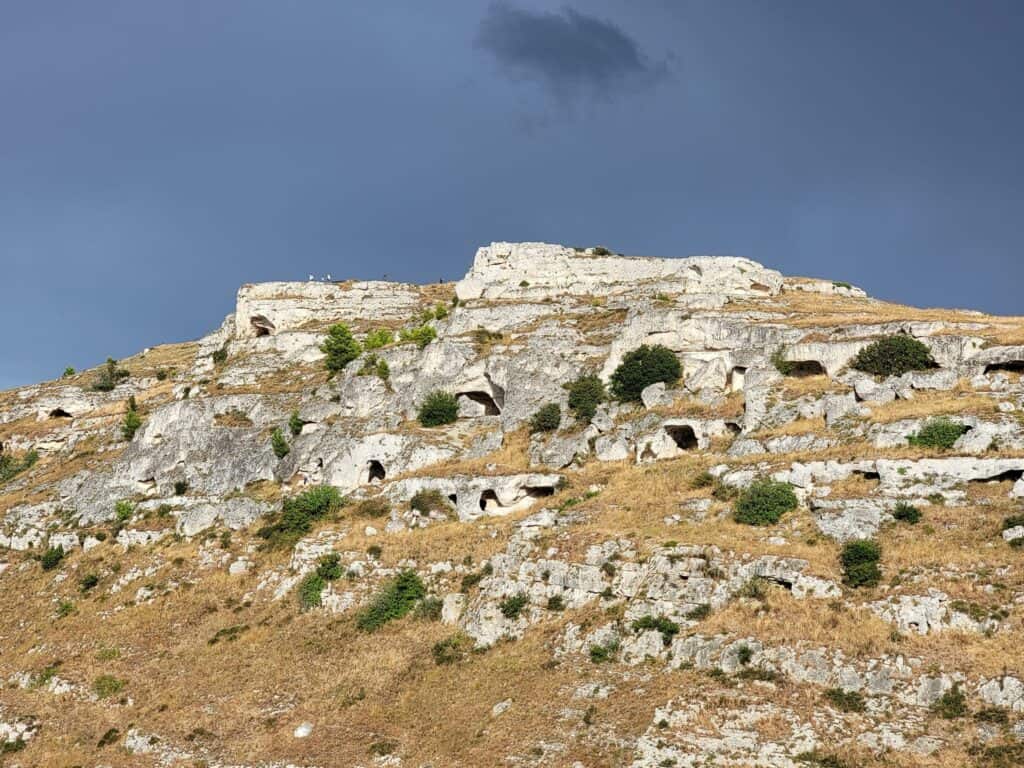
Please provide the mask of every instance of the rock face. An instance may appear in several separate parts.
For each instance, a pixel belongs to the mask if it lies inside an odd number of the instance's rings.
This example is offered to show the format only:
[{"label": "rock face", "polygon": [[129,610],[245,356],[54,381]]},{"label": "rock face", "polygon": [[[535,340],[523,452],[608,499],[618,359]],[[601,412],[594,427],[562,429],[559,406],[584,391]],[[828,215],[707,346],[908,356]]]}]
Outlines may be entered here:
[{"label": "rock face", "polygon": [[[1024,618],[1024,346],[1020,319],[886,305],[841,282],[794,278],[737,257],[641,258],[540,243],[491,243],[456,284],[416,285],[371,281],[254,284],[240,288],[235,309],[214,332],[194,343],[157,347],[118,363],[126,374],[107,387],[96,370],[0,394],[0,595],[0,751],[19,764],[306,766],[354,765],[777,766],[816,764],[970,765],[989,754],[1017,761],[1024,732],[1024,669],[1018,652]],[[580,417],[572,383],[588,374],[608,384],[626,354],[644,344],[665,346],[681,364],[678,380],[645,380],[636,402],[595,397],[593,418]],[[873,377],[850,366],[860,349],[898,333],[927,345],[934,368]],[[798,505],[753,527],[737,522],[738,494],[766,478],[790,485]],[[328,373],[321,347],[332,323],[345,323],[362,348],[342,369]],[[880,545],[879,571],[861,583],[843,548],[866,538]],[[427,428],[418,421],[420,407],[437,390],[455,398],[455,421]],[[907,438],[948,424],[953,438],[929,447]],[[130,402],[143,423],[133,434],[123,429]]]}]

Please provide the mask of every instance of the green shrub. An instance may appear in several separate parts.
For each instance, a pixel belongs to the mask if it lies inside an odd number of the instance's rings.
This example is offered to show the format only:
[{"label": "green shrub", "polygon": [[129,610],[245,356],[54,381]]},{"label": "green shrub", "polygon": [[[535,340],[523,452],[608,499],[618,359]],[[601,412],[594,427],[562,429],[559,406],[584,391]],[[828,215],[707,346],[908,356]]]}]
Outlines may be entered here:
[{"label": "green shrub", "polygon": [[62,373],[62,378],[70,378],[76,374],[76,370],[73,366],[69,366],[64,369],[63,375]]},{"label": "green shrub", "polygon": [[420,619],[431,621],[440,621],[443,608],[443,601],[435,596],[429,596],[422,599],[417,605],[415,612],[415,616]]},{"label": "green shrub", "polygon": [[92,688],[95,694],[101,699],[108,698],[121,692],[125,686],[125,681],[110,675],[102,675],[95,678],[93,682]]},{"label": "green shrub", "polygon": [[921,513],[917,507],[908,503],[902,502],[898,502],[893,512],[894,519],[913,525],[919,522],[921,518]]},{"label": "green shrub", "polygon": [[99,372],[91,387],[93,391],[107,392],[112,391],[118,384],[126,379],[130,376],[129,372],[125,369],[119,368],[117,362],[112,358],[108,358],[106,362]]},{"label": "green shrub", "polygon": [[965,696],[960,687],[960,683],[954,683],[954,685],[941,696],[932,706],[932,710],[940,716],[946,719],[956,719],[965,716],[968,710]]},{"label": "green shrub", "polygon": [[530,433],[547,432],[557,430],[561,421],[561,407],[556,403],[547,403],[537,410],[531,418],[530,425]]},{"label": "green shrub", "polygon": [[214,351],[211,355],[211,360],[216,365],[222,365],[228,360],[228,352],[227,352],[226,346]]},{"label": "green shrub", "polygon": [[265,526],[258,531],[257,535],[267,540],[267,548],[290,546],[311,530],[315,522],[342,507],[345,502],[335,487],[323,485],[311,489],[299,495],[283,501],[281,511]]},{"label": "green shrub", "polygon": [[58,604],[56,614],[57,618],[64,618],[70,615],[74,612],[75,606],[73,602],[66,600],[61,600]]},{"label": "green shrub", "polygon": [[373,632],[388,622],[405,616],[426,593],[425,585],[414,571],[406,570],[400,573],[385,586],[357,616],[356,625],[359,630]]},{"label": "green shrub", "polygon": [[670,386],[678,381],[682,372],[678,358],[672,351],[661,345],[644,345],[627,353],[620,364],[611,376],[611,390],[618,399],[624,401],[640,401],[643,388],[660,381]]},{"label": "green shrub", "polygon": [[135,505],[127,499],[117,500],[114,507],[115,519],[118,523],[124,523],[128,521],[135,512]]},{"label": "green shrub", "polygon": [[602,246],[592,247],[591,251],[593,255],[602,256],[606,256],[613,255],[613,252]]},{"label": "green shrub", "polygon": [[101,749],[116,743],[120,737],[120,730],[111,726],[101,737],[97,743],[97,748]]},{"label": "green shrub", "polygon": [[307,610],[321,606],[322,602],[321,594],[326,585],[325,580],[320,576],[318,572],[313,572],[306,575],[300,583],[298,592],[300,605],[303,610]]},{"label": "green shrub", "polygon": [[866,705],[864,697],[859,693],[855,691],[846,691],[841,688],[835,687],[826,690],[825,695],[826,699],[837,709],[844,712],[861,712],[865,711]]},{"label": "green shrub", "polygon": [[414,494],[410,500],[410,508],[422,514],[428,514],[432,512],[446,512],[451,508],[448,500],[441,492],[436,489],[422,489]]},{"label": "green shrub", "polygon": [[189,486],[188,482],[185,480],[178,480],[174,482],[174,494],[177,496],[181,496],[187,493]]},{"label": "green shrub", "polygon": [[705,470],[699,473],[692,478],[690,482],[690,489],[700,489],[708,487],[714,487],[718,481],[711,473]]},{"label": "green shrub", "polygon": [[434,326],[426,324],[413,328],[405,328],[400,331],[400,341],[404,343],[415,343],[420,349],[424,348],[434,340],[435,340],[437,335]]},{"label": "green shrub", "polygon": [[463,633],[457,633],[438,642],[432,647],[432,656],[436,665],[444,665],[456,663],[465,659],[472,647],[472,640]]},{"label": "green shrub", "polygon": [[332,374],[343,370],[347,364],[358,357],[361,353],[361,348],[359,343],[353,336],[347,325],[343,323],[337,323],[330,326],[326,338],[319,349],[326,355],[325,366]]},{"label": "green shrub", "polygon": [[862,349],[854,358],[850,365],[854,369],[880,376],[898,376],[913,371],[926,370],[937,367],[929,348],[921,342],[909,336],[901,334],[882,338]]},{"label": "green shrub", "polygon": [[908,442],[911,446],[944,450],[950,450],[959,438],[969,430],[969,428],[946,417],[939,417],[928,420],[918,432],[907,437]]},{"label": "green shrub", "polygon": [[384,328],[375,329],[367,333],[363,346],[365,350],[374,350],[382,348],[392,343],[395,338],[391,330]]},{"label": "green shrub", "polygon": [[687,619],[699,621],[708,617],[711,613],[711,606],[707,603],[703,603],[696,606],[685,614]]},{"label": "green shrub", "polygon": [[142,425],[142,421],[136,409],[134,397],[129,400],[129,405],[122,423],[121,429],[122,435],[126,441],[131,441],[137,431]]},{"label": "green shrub", "polygon": [[297,409],[291,413],[288,424],[289,430],[293,437],[300,435],[304,426],[305,422],[300,418]]},{"label": "green shrub", "polygon": [[79,588],[84,593],[90,591],[98,585],[99,581],[98,575],[94,573],[90,573],[83,576],[79,581]]},{"label": "green shrub", "polygon": [[607,399],[605,385],[598,376],[591,374],[586,374],[565,386],[568,390],[568,407],[578,421],[586,423],[592,420],[599,405]]},{"label": "green shrub", "polygon": [[33,450],[26,453],[21,459],[17,459],[12,455],[4,453],[0,453],[0,484],[6,483],[18,474],[32,467],[38,460],[38,453]]},{"label": "green shrub", "polygon": [[844,583],[852,587],[868,587],[877,585],[881,578],[881,572],[878,565],[881,557],[881,548],[875,541],[865,539],[852,541],[845,544],[842,549],[840,559],[844,574]]},{"label": "green shrub", "polygon": [[49,547],[44,553],[40,560],[43,571],[49,571],[57,568],[65,556],[65,552],[62,546]]},{"label": "green shrub", "polygon": [[591,645],[589,649],[589,656],[592,663],[599,664],[612,661],[618,651],[620,645],[618,639],[612,638],[604,643]]},{"label": "green shrub", "polygon": [[1024,514],[1019,515],[1015,515],[1004,518],[1002,530],[1008,530],[1020,526],[1024,526]]},{"label": "green shrub", "polygon": [[740,494],[735,503],[733,517],[736,522],[751,525],[769,525],[777,523],[783,514],[796,508],[798,504],[797,498],[790,484],[766,479],[762,479],[754,482]]},{"label": "green shrub", "polygon": [[515,620],[519,616],[528,603],[528,596],[524,593],[518,593],[518,594],[507,597],[499,603],[499,609],[504,617]]},{"label": "green shrub", "polygon": [[271,434],[271,445],[274,453],[278,459],[282,459],[289,454],[290,448],[286,439],[280,428],[274,428]]},{"label": "green shrub", "polygon": [[747,666],[753,658],[753,651],[748,645],[744,643],[737,648],[737,660],[741,666]]},{"label": "green shrub", "polygon": [[786,351],[784,347],[780,347],[773,352],[770,358],[771,362],[778,372],[784,376],[789,376],[795,372],[797,365],[793,362],[786,359]]},{"label": "green shrub", "polygon": [[374,355],[369,355],[364,358],[363,362],[356,375],[363,376],[375,375],[382,380],[387,381],[390,375],[390,368],[385,360]]},{"label": "green shrub", "polygon": [[343,573],[340,561],[340,556],[336,553],[330,553],[319,558],[315,573],[326,582],[332,582],[342,577]]},{"label": "green shrub", "polygon": [[452,423],[457,420],[458,412],[458,405],[456,397],[451,393],[439,390],[435,390],[427,395],[418,410],[418,420],[423,427],[434,427]]},{"label": "green shrub", "polygon": [[565,607],[563,597],[560,595],[554,595],[549,597],[546,606],[548,610],[558,612],[563,611]]},{"label": "green shrub", "polygon": [[636,620],[632,624],[632,628],[636,631],[656,630],[661,633],[663,645],[666,647],[670,646],[674,637],[678,633],[680,629],[679,625],[663,616],[654,617],[650,615],[646,615],[641,618]]}]

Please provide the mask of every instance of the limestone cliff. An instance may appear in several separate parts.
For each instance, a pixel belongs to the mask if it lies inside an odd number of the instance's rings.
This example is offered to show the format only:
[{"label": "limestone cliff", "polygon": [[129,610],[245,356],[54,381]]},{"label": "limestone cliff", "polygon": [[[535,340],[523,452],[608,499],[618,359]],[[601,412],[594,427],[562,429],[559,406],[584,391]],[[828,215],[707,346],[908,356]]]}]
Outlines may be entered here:
[{"label": "limestone cliff", "polygon": [[[115,364],[0,395],[0,750],[11,765],[410,765],[721,766],[1015,765],[1024,759],[1024,575],[1024,380],[1024,321],[963,311],[923,310],[876,301],[847,283],[785,277],[746,258],[643,258],[537,243],[494,243],[479,250],[464,280],[425,286],[382,282],[270,283],[243,286],[222,327],[197,342],[156,347]],[[682,374],[646,386],[637,400],[607,397],[588,418],[570,401],[570,385],[590,373],[606,383],[641,345],[667,349]],[[864,351],[893,338],[920,342],[928,363],[893,375],[864,372]],[[743,525],[740,500],[768,481],[792,492],[796,506],[765,525]],[[320,347],[337,322],[350,329],[363,351],[332,376]],[[844,545],[865,540],[880,546],[880,578],[860,584],[844,564]],[[423,427],[421,407],[437,391],[454,396],[457,419]],[[400,611],[391,603],[404,588],[413,596]]]}]

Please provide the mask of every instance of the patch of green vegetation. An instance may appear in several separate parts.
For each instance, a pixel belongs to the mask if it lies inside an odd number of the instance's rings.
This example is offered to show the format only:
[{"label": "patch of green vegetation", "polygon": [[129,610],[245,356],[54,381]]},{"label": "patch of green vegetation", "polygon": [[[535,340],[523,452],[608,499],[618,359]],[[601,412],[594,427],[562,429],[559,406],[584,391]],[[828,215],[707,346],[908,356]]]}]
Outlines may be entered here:
[{"label": "patch of green vegetation", "polygon": [[281,429],[275,427],[271,434],[271,446],[275,455],[278,459],[282,459],[290,453],[290,447]]},{"label": "patch of green vegetation", "polygon": [[369,331],[366,336],[363,344],[364,350],[375,350],[385,347],[394,342],[394,336],[391,330],[384,328],[380,328]]},{"label": "patch of green vegetation", "polygon": [[656,630],[661,634],[664,647],[670,646],[674,637],[679,633],[680,629],[678,624],[663,616],[656,616],[646,615],[632,622],[632,628],[636,631]]},{"label": "patch of green vegetation", "polygon": [[20,473],[29,469],[38,461],[39,456],[36,451],[30,450],[19,459],[10,454],[4,453],[0,453],[0,485],[4,484]]},{"label": "patch of green vegetation", "polygon": [[289,431],[293,437],[300,435],[304,426],[305,422],[301,419],[297,410],[293,410],[290,416],[288,424]]},{"label": "patch of green vegetation", "polygon": [[932,711],[944,719],[957,719],[965,716],[968,712],[966,697],[961,688],[959,683],[954,683],[954,685],[941,696],[932,706]]},{"label": "patch of green vegetation", "polygon": [[400,332],[399,338],[402,343],[415,343],[421,350],[429,344],[436,339],[437,335],[436,329],[432,325],[424,324],[417,327],[411,328],[403,328]]},{"label": "patch of green vegetation", "polygon": [[921,518],[921,513],[917,507],[906,502],[898,502],[893,512],[893,516],[895,520],[907,523],[913,525],[919,522]]},{"label": "patch of green vegetation", "polygon": [[525,592],[506,597],[499,604],[499,609],[504,617],[513,620],[519,617],[519,616],[528,603],[528,598]]},{"label": "patch of green vegetation", "polygon": [[589,656],[592,663],[599,664],[613,661],[619,649],[620,644],[617,638],[612,638],[602,644],[594,644],[589,647]]},{"label": "patch of green vegetation", "polygon": [[40,559],[41,566],[44,571],[49,571],[58,567],[64,558],[66,553],[61,545],[54,547],[49,547],[44,553]]},{"label": "patch of green vegetation", "polygon": [[654,383],[662,382],[668,385],[675,384],[680,378],[682,371],[678,358],[672,351],[661,345],[644,345],[625,354],[621,363],[611,375],[611,391],[619,400],[640,402],[642,390]]},{"label": "patch of green vegetation", "polygon": [[100,675],[93,680],[92,689],[99,699],[104,699],[118,694],[124,689],[126,684],[124,680],[115,677],[111,675]]},{"label": "patch of green vegetation", "polygon": [[463,633],[459,632],[434,644],[431,651],[434,662],[439,666],[457,663],[463,661],[468,655],[472,648],[472,640]]},{"label": "patch of green vegetation", "polygon": [[733,519],[739,523],[762,526],[776,524],[785,513],[797,508],[798,500],[790,484],[767,479],[761,479],[755,481],[741,493],[734,506]]},{"label": "patch of green vegetation", "polygon": [[138,413],[135,397],[131,396],[128,401],[126,414],[122,422],[121,429],[123,438],[129,442],[133,439],[135,434],[142,425],[142,420]]},{"label": "patch of green vegetation", "polygon": [[451,393],[440,390],[436,390],[429,393],[423,401],[419,408],[417,417],[420,424],[425,427],[434,427],[454,423],[458,416],[458,405],[456,397]]},{"label": "patch of green vegetation", "polygon": [[390,621],[404,617],[426,594],[426,588],[419,576],[413,570],[405,570],[400,573],[385,586],[357,616],[356,625],[359,630],[370,632],[375,631]]},{"label": "patch of green vegetation", "polygon": [[258,531],[257,535],[266,540],[266,548],[280,548],[293,546],[296,541],[311,530],[316,521],[341,508],[345,503],[337,489],[331,486],[323,485],[311,489],[299,495],[284,500],[281,511],[273,517],[269,523]]},{"label": "patch of green vegetation", "polygon": [[221,642],[232,642],[236,640],[243,634],[249,630],[249,626],[245,624],[240,624],[223,628],[219,630],[207,641],[210,646],[215,645]]},{"label": "patch of green vegetation", "polygon": [[852,587],[869,587],[877,585],[881,579],[879,564],[881,557],[881,547],[876,541],[864,539],[847,542],[843,547],[841,551],[840,559],[844,574],[844,583]]},{"label": "patch of green vegetation", "polygon": [[589,423],[596,413],[597,407],[607,399],[606,387],[599,377],[593,374],[585,374],[564,386],[568,391],[568,407],[579,423]]},{"label": "patch of green vegetation", "polygon": [[909,372],[927,370],[937,367],[929,349],[924,343],[907,335],[900,334],[881,338],[859,351],[850,364],[852,368],[878,376],[899,376]]},{"label": "patch of green vegetation", "polygon": [[320,346],[321,351],[326,355],[325,364],[327,370],[334,374],[344,369],[347,364],[358,357],[362,351],[359,343],[353,336],[348,326],[343,323],[337,323],[330,326],[325,339]]},{"label": "patch of green vegetation", "polygon": [[531,418],[530,425],[530,433],[548,432],[557,430],[561,421],[561,407],[556,403],[547,403],[535,412]]},{"label": "patch of green vegetation", "polygon": [[866,707],[866,702],[863,696],[859,692],[853,691],[847,691],[837,687],[833,687],[825,691],[825,698],[837,709],[844,712],[864,712]]},{"label": "patch of green vegetation", "polygon": [[946,417],[939,417],[928,420],[918,432],[907,437],[908,442],[911,446],[944,450],[950,450],[961,436],[967,432],[969,428]]},{"label": "patch of green vegetation", "polygon": [[450,510],[450,504],[448,499],[437,489],[421,489],[414,494],[410,500],[410,508],[422,514],[429,514],[432,512],[446,512]]},{"label": "patch of green vegetation", "polygon": [[108,358],[105,364],[101,367],[99,373],[90,388],[94,391],[107,392],[111,391],[120,383],[129,378],[130,374],[128,370],[118,367],[117,361],[112,358]]}]

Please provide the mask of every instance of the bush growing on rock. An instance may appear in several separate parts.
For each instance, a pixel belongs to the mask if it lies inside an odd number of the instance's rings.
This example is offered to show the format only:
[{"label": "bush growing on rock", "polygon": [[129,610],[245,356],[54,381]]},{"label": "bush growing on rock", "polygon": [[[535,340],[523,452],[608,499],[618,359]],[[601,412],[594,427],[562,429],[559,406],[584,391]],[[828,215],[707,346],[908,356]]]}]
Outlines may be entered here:
[{"label": "bush growing on rock", "polygon": [[893,512],[893,516],[895,520],[907,523],[913,525],[920,521],[921,517],[921,513],[916,506],[902,501],[898,502]]},{"label": "bush growing on rock", "polygon": [[382,348],[393,342],[394,336],[391,330],[384,328],[371,330],[367,334],[363,345],[365,350],[374,350]]},{"label": "bush growing on rock", "polygon": [[358,357],[361,353],[361,348],[359,343],[353,336],[347,325],[343,323],[336,323],[329,327],[327,336],[320,348],[326,356],[325,364],[328,371],[336,373],[344,369],[347,364]]},{"label": "bush growing on rock", "polygon": [[969,428],[946,417],[937,417],[926,422],[918,432],[907,437],[908,442],[911,446],[944,450],[950,450],[961,436],[967,432]]},{"label": "bush growing on rock", "polygon": [[379,497],[374,497],[365,499],[357,504],[354,510],[354,514],[359,517],[380,518],[390,515],[391,510],[391,505],[385,498]]},{"label": "bush growing on rock", "polygon": [[309,490],[297,496],[283,500],[281,512],[271,519],[270,523],[259,530],[256,534],[266,540],[266,548],[272,548],[291,546],[300,538],[311,530],[315,522],[342,507],[344,502],[337,489],[330,486],[323,485]]},{"label": "bush growing on rock", "polygon": [[847,691],[837,687],[826,690],[825,695],[826,699],[837,709],[844,712],[861,712],[865,711],[866,705],[863,695],[855,691]]},{"label": "bush growing on rock", "polygon": [[934,712],[945,719],[956,719],[965,716],[968,712],[966,697],[960,687],[960,683],[954,683],[952,687],[943,694],[932,706]]},{"label": "bush growing on rock", "polygon": [[404,343],[415,343],[421,350],[429,344],[436,339],[437,334],[435,328],[430,325],[425,324],[417,327],[402,329],[400,333],[400,340]]},{"label": "bush growing on rock", "polygon": [[643,389],[652,384],[660,382],[671,385],[678,381],[682,372],[678,358],[672,351],[661,345],[644,345],[627,353],[620,364],[611,376],[611,391],[618,399],[624,401],[640,401]]},{"label": "bush growing on rock", "polygon": [[274,453],[278,459],[282,459],[290,453],[290,448],[280,428],[274,428],[271,434],[271,445]]},{"label": "bush growing on rock", "polygon": [[733,517],[736,522],[751,525],[765,526],[777,523],[784,513],[794,510],[798,505],[798,500],[790,484],[767,479],[762,479],[754,482],[740,494],[734,505]]},{"label": "bush growing on rock", "polygon": [[40,560],[41,566],[44,571],[48,571],[57,568],[65,556],[65,552],[62,546],[49,547],[44,553]]},{"label": "bush growing on rock", "polygon": [[556,403],[547,403],[535,412],[531,418],[530,425],[530,433],[548,432],[557,430],[561,421],[561,407]]},{"label": "bush growing on rock", "polygon": [[524,593],[518,593],[518,594],[507,597],[499,603],[499,609],[505,618],[514,619],[518,618],[523,609],[528,604],[528,596]]},{"label": "bush growing on rock", "polygon": [[636,620],[632,624],[632,628],[636,631],[656,630],[661,633],[663,645],[667,647],[671,644],[674,637],[680,630],[679,625],[663,616],[654,617],[650,615],[646,615],[641,618]]},{"label": "bush growing on rock", "polygon": [[108,698],[121,692],[125,686],[126,682],[111,675],[100,675],[94,679],[92,688],[97,697],[101,699]]},{"label": "bush growing on rock", "polygon": [[313,608],[320,607],[322,603],[322,592],[326,585],[325,581],[317,571],[306,575],[300,583],[298,593],[300,606],[302,610],[309,610]]},{"label": "bush growing on rock", "polygon": [[422,581],[414,571],[406,570],[400,573],[383,588],[357,616],[356,625],[360,630],[371,632],[377,630],[389,621],[404,617],[426,594],[426,589]]},{"label": "bush growing on rock", "polygon": [[619,649],[620,644],[617,638],[612,638],[604,643],[591,645],[589,649],[589,656],[592,663],[599,664],[612,661]]},{"label": "bush growing on rock", "polygon": [[852,587],[868,587],[877,585],[881,579],[881,572],[879,568],[879,563],[881,556],[881,548],[877,543],[871,540],[864,539],[847,542],[842,549],[840,558],[844,574],[844,583]]},{"label": "bush growing on rock", "polygon": [[937,367],[928,347],[918,340],[906,335],[901,334],[882,338],[859,351],[851,363],[851,368],[879,376],[898,376],[913,371],[927,370]]},{"label": "bush growing on rock", "polygon": [[122,435],[126,441],[131,441],[137,431],[142,425],[142,421],[137,411],[135,398],[131,397],[128,402],[128,407],[121,427]]},{"label": "bush growing on rock", "polygon": [[293,437],[301,434],[305,422],[300,418],[297,410],[291,413],[288,424],[289,430]]},{"label": "bush growing on rock", "polygon": [[607,399],[607,395],[605,385],[598,376],[591,374],[585,374],[567,385],[568,393],[568,406],[577,420],[583,423],[587,423],[591,421],[596,413],[597,407]]},{"label": "bush growing on rock", "polygon": [[112,358],[108,358],[106,362],[99,372],[91,387],[93,391],[107,392],[111,391],[120,383],[130,376],[129,371],[118,367],[117,361]]},{"label": "bush growing on rock", "polygon": [[451,393],[439,390],[435,390],[426,396],[418,411],[418,422],[425,427],[434,427],[453,423],[457,420],[458,412],[458,405],[456,397]]}]

